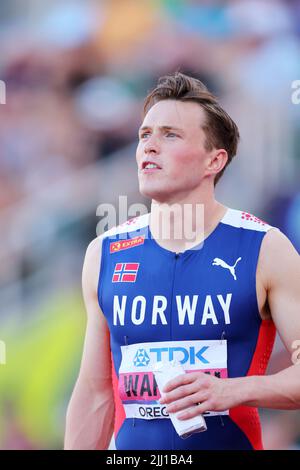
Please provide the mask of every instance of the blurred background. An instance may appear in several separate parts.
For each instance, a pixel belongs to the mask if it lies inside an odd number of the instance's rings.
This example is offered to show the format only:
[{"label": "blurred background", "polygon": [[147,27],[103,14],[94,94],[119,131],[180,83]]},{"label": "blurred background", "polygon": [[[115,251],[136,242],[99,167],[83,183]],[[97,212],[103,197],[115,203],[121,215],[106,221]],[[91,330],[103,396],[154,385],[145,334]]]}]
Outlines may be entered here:
[{"label": "blurred background", "polygon": [[[62,449],[66,409],[79,368],[85,328],[85,314],[81,294],[81,271],[86,247],[95,236],[99,218],[95,212],[100,203],[118,204],[118,195],[128,195],[128,203],[145,202],[138,193],[135,151],[144,97],[161,75],[179,70],[201,79],[220,99],[222,104],[238,124],[242,138],[238,154],[217,186],[217,198],[228,206],[248,211],[279,227],[300,250],[300,106],[292,102],[292,82],[300,79],[300,2],[295,0],[192,1],[180,0],[2,0],[0,4],[0,79],[6,83],[6,104],[0,104],[0,342],[5,343],[6,365],[0,363],[0,449]],[[266,449],[300,449],[300,411],[261,411]],[[268,372],[272,373],[290,365],[290,358],[277,339]]]}]

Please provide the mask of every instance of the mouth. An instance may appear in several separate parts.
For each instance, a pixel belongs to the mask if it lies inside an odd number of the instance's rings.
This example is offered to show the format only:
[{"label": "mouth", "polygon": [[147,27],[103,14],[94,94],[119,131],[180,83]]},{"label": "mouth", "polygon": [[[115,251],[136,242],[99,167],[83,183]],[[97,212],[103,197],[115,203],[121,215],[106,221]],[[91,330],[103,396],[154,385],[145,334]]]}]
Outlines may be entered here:
[{"label": "mouth", "polygon": [[153,162],[149,161],[145,161],[142,163],[141,170],[144,173],[154,172],[162,169],[159,165]]}]

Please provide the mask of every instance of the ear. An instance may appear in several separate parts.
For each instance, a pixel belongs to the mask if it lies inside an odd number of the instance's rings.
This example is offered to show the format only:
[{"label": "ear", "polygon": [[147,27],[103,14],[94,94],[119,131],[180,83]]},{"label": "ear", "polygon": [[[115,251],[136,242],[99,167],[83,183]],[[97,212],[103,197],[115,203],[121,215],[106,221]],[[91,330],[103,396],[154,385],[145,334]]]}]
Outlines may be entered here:
[{"label": "ear", "polygon": [[208,174],[216,176],[215,175],[218,173],[223,170],[228,160],[228,155],[226,150],[224,149],[216,149],[218,150],[213,150],[210,154],[208,161],[207,167],[206,167]]}]

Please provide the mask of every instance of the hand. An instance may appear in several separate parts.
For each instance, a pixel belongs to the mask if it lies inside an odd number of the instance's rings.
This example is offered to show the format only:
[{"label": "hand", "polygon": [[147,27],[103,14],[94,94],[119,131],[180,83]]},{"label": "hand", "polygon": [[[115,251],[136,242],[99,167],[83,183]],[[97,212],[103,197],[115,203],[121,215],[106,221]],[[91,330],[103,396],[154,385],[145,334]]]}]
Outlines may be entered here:
[{"label": "hand", "polygon": [[[237,397],[237,391],[238,379],[221,379],[211,375],[206,374],[202,372],[195,372],[181,375],[172,380],[167,383],[162,391],[162,398],[158,401],[162,404],[168,404],[166,411],[176,413],[182,410],[186,410],[182,413],[176,415],[178,418],[184,420],[202,414],[207,411],[224,411],[242,403]],[[234,380],[237,380],[235,387],[232,387]]]}]

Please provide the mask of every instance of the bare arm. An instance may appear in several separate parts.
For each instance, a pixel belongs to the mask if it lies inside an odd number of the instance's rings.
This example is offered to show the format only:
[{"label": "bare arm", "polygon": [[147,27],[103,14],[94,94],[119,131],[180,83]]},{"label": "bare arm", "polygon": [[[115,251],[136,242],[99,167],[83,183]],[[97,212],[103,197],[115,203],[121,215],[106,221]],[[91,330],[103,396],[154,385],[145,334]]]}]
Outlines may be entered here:
[{"label": "bare arm", "polygon": [[[270,231],[265,238],[262,253],[262,271],[264,275],[264,281],[268,294],[268,301],[272,317],[278,332],[285,346],[291,357],[291,366],[273,375],[257,377],[249,377],[246,384],[245,379],[240,379],[241,387],[245,388],[244,392],[247,405],[283,409],[300,409],[300,403],[300,308],[300,257],[288,239],[280,231]],[[298,344],[298,354],[295,348]]]},{"label": "bare arm", "polygon": [[84,450],[107,449],[113,433],[114,411],[114,405],[111,372],[111,360],[109,334],[106,320],[98,304],[97,291],[101,252],[101,240],[99,237],[92,241],[87,250],[83,268],[82,279],[83,295],[87,313],[87,324],[82,359],[79,374],[67,409],[65,439],[65,450],[77,449]]}]

